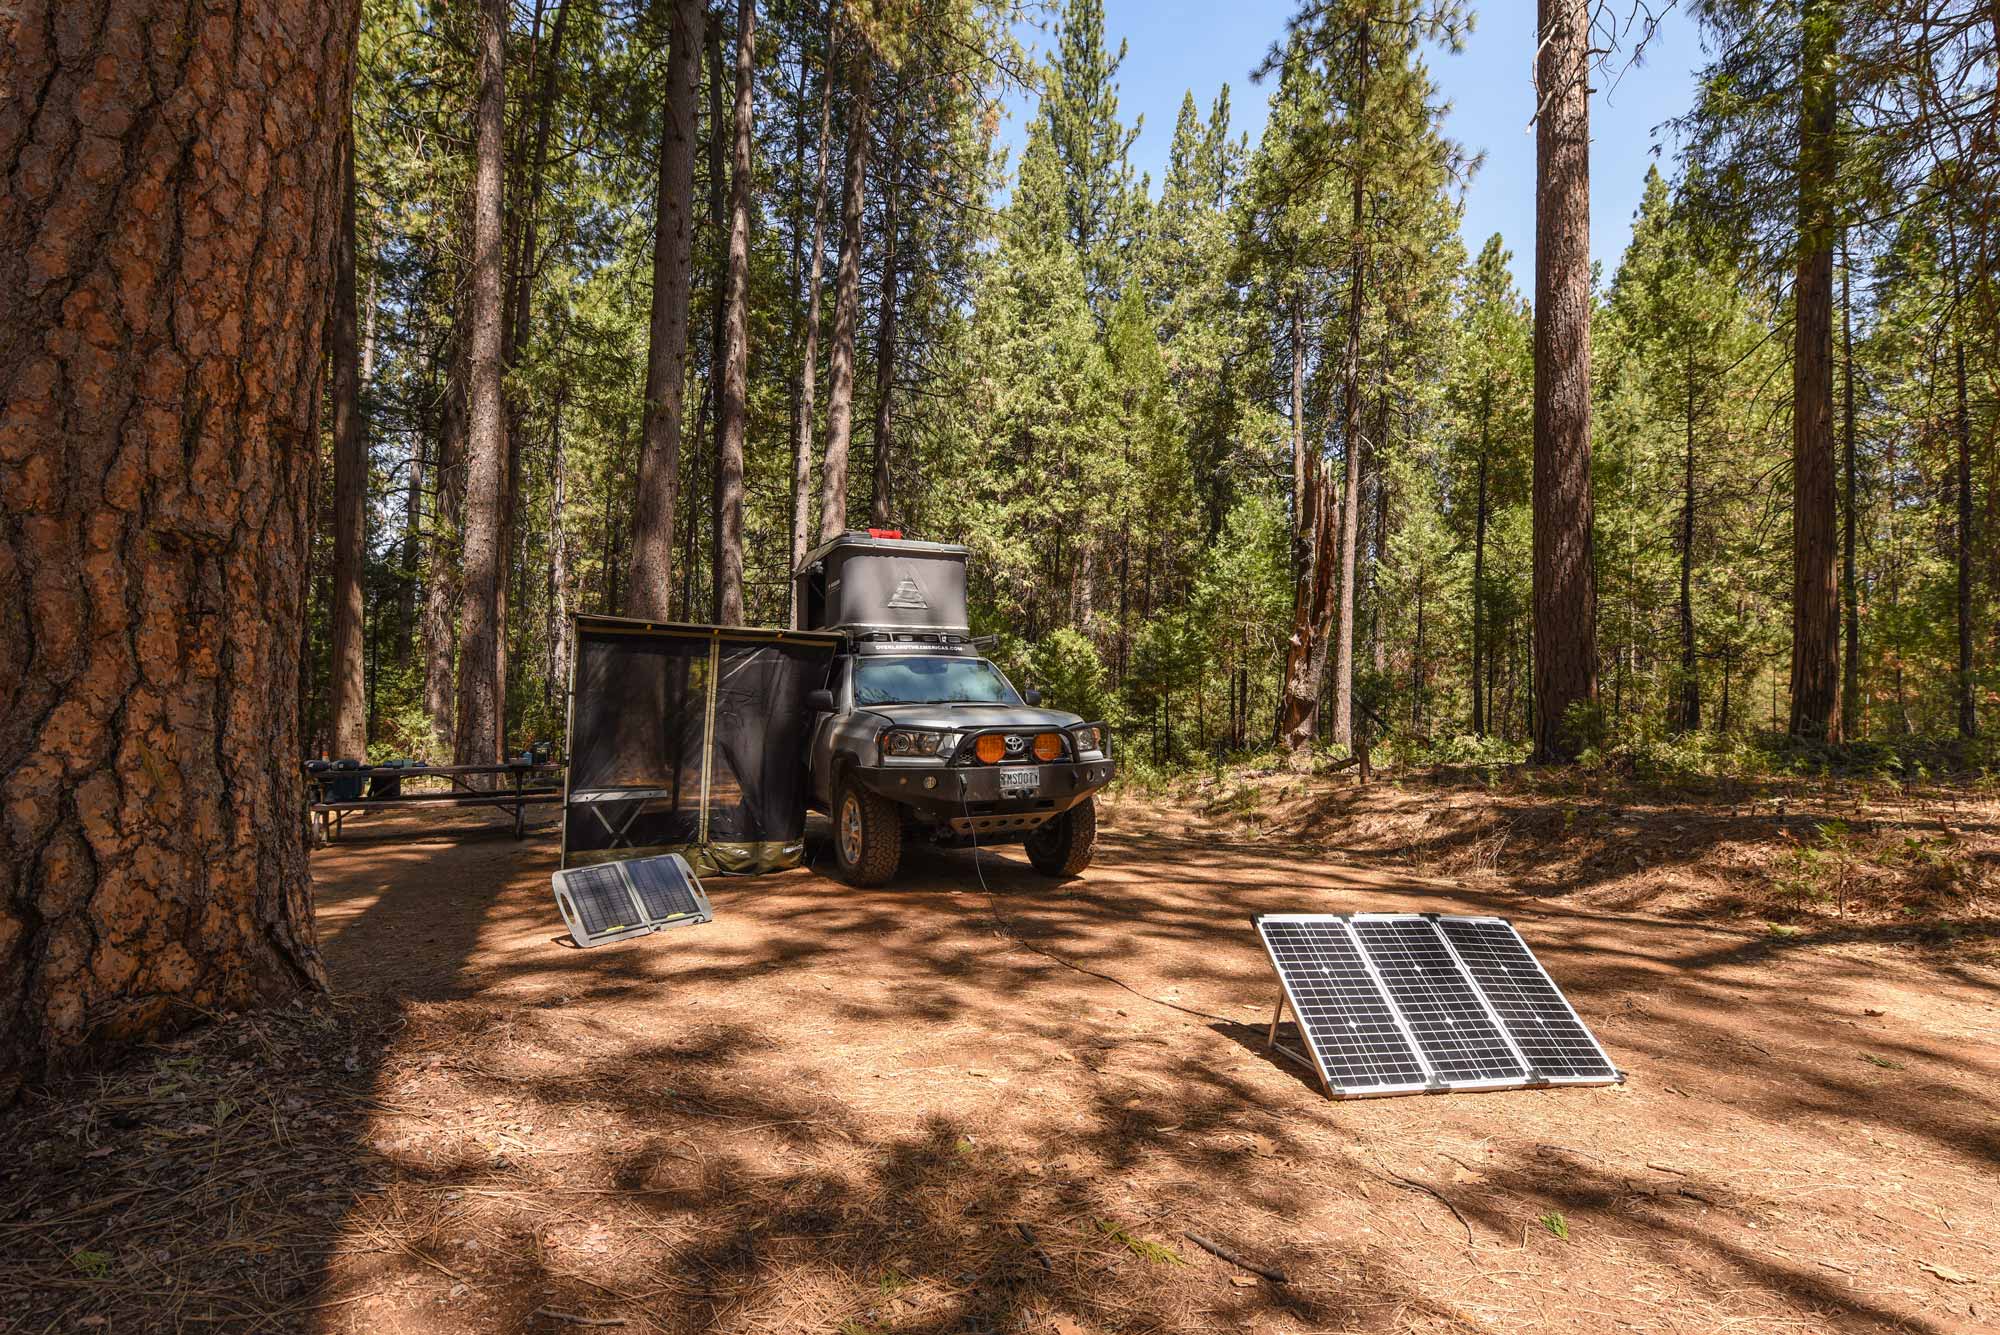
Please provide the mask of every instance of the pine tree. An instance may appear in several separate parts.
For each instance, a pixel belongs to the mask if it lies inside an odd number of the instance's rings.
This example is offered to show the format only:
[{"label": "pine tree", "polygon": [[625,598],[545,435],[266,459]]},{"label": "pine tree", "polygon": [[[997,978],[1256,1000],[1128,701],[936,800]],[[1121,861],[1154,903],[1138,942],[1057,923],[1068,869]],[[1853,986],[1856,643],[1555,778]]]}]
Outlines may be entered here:
[{"label": "pine tree", "polygon": [[1137,214],[1144,204],[1144,196],[1135,186],[1128,151],[1142,128],[1138,121],[1128,131],[1118,120],[1117,72],[1127,50],[1122,40],[1114,56],[1105,45],[1102,0],[1064,0],[1059,44],[1044,90],[1044,107],[1054,148],[1063,169],[1063,199],[1070,242],[1080,259],[1091,306],[1102,321],[1124,289],[1128,247],[1137,232]]}]

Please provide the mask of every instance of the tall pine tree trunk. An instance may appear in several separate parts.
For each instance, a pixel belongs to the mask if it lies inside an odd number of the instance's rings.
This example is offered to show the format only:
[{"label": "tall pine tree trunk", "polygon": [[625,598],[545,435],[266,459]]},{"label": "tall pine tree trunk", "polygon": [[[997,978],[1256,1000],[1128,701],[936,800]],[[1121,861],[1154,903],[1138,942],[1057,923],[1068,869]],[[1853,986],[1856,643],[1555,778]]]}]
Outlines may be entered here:
[{"label": "tall pine tree trunk", "polygon": [[[157,1034],[214,1012],[274,1001],[322,984],[303,838],[298,694],[309,526],[307,496],[320,433],[320,386],[359,9],[353,0],[241,0],[233,23],[166,0],[105,0],[92,6],[14,6],[0,56],[0,364],[0,795],[0,1104],[78,1051]],[[153,59],[169,51],[177,77],[163,80]]]},{"label": "tall pine tree trunk", "polygon": [[1957,289],[1956,241],[1954,236],[1954,290],[1953,333],[1956,403],[1956,527],[1957,727],[1960,738],[1971,739],[1977,734],[1976,691],[1973,655],[1973,621],[1975,613],[1973,587],[1974,524],[1971,435],[1965,346],[1959,326],[1962,315],[1962,295]]},{"label": "tall pine tree trunk", "polygon": [[365,759],[368,729],[363,649],[368,453],[361,420],[358,322],[357,318],[355,180],[353,135],[350,127],[343,153],[340,226],[336,244],[331,318],[334,503],[329,692],[331,747],[335,757]]},{"label": "tall pine tree trunk", "polygon": [[1845,640],[1842,667],[1842,703],[1844,727],[1849,736],[1859,737],[1865,725],[1859,678],[1860,646],[1856,535],[1859,502],[1856,451],[1856,414],[1849,258],[1843,245],[1842,281],[1843,357],[1843,491],[1842,616]]},{"label": "tall pine tree trunk", "polygon": [[1831,203],[1835,162],[1835,19],[1832,0],[1808,0],[1804,7],[1798,161],[1799,201],[1798,259],[1794,289],[1795,338],[1793,364],[1793,529],[1794,573],[1790,735],[1800,738],[1838,742],[1841,736],[1837,562],[1839,547],[1832,424],[1831,311],[1834,230]]},{"label": "tall pine tree trunk", "polygon": [[1537,221],[1534,386],[1534,621],[1532,634],[1534,756],[1543,761],[1574,759],[1584,742],[1569,725],[1573,706],[1594,704],[1598,695],[1591,461],[1589,191],[1589,15],[1585,0],[1538,0],[1541,43],[1537,58]]},{"label": "tall pine tree trunk", "polygon": [[466,344],[461,330],[452,335],[453,348],[433,469],[433,512],[425,546],[424,596],[421,631],[425,660],[424,701],[431,734],[430,757],[443,764],[455,756],[455,624],[458,601],[466,444],[465,384],[467,375]]},{"label": "tall pine tree trunk", "polygon": [[704,0],[673,0],[666,94],[658,167],[648,368],[624,611],[629,615],[658,620],[669,618],[676,510],[679,498],[682,413],[688,331],[696,106],[705,22]]},{"label": "tall pine tree trunk", "polygon": [[504,700],[499,664],[505,626],[501,623],[508,552],[506,513],[509,465],[502,391],[502,289],[504,161],[504,41],[508,10],[506,0],[481,0],[477,33],[478,90],[475,114],[475,168],[472,206],[467,399],[468,440],[455,760],[461,764],[496,764],[501,755]]},{"label": "tall pine tree trunk", "polygon": [[1680,555],[1678,615],[1680,659],[1670,731],[1680,734],[1691,732],[1700,727],[1700,698],[1692,592],[1696,514],[1695,469],[1697,394],[1694,366],[1687,367],[1683,475],[1683,502],[1679,539]]},{"label": "tall pine tree trunk", "polygon": [[1490,379],[1482,385],[1480,405],[1480,444],[1476,470],[1475,535],[1472,587],[1472,662],[1471,681],[1472,709],[1471,728],[1475,736],[1484,737],[1490,726],[1486,658],[1491,653],[1487,638],[1485,556],[1488,521],[1490,431],[1492,388]]},{"label": "tall pine tree trunk", "polygon": [[[833,82],[833,5],[829,3],[824,66],[822,70],[809,273],[806,283],[807,314],[800,357],[798,403],[794,425],[792,486],[791,571],[802,566],[811,544],[812,445],[823,280],[824,230],[830,155],[831,97]],[[800,625],[803,613],[791,588],[791,625]]]},{"label": "tall pine tree trunk", "polygon": [[900,149],[902,110],[899,102],[892,125],[883,175],[884,208],[884,255],[879,295],[876,352],[876,399],[873,482],[869,523],[877,527],[887,527],[891,521],[892,405],[895,381],[896,333],[898,279],[897,262]]},{"label": "tall pine tree trunk", "polygon": [[838,535],[846,528],[848,468],[852,431],[855,350],[858,318],[863,211],[870,144],[870,111],[874,76],[871,54],[863,37],[853,36],[850,119],[846,145],[847,156],[842,209],[842,236],[837,270],[832,343],[829,368],[828,437],[823,464],[820,534],[823,540]]},{"label": "tall pine tree trunk", "polygon": [[1366,132],[1369,48],[1369,23],[1364,19],[1358,27],[1355,51],[1358,70],[1355,115],[1357,124],[1356,159],[1351,169],[1352,182],[1350,206],[1351,266],[1347,331],[1342,370],[1343,418],[1342,428],[1345,460],[1345,481],[1340,522],[1340,577],[1334,664],[1333,741],[1344,748],[1352,746],[1354,616],[1362,454],[1360,352],[1365,302],[1367,250],[1363,233],[1367,180],[1361,140]]},{"label": "tall pine tree trunk", "polygon": [[725,347],[720,404],[716,587],[717,620],[724,625],[740,625],[744,622],[743,551],[744,457],[747,405],[747,337],[748,237],[751,188],[754,81],[755,0],[738,0],[730,215],[727,251]]},{"label": "tall pine tree trunk", "polygon": [[1295,293],[1290,304],[1291,360],[1291,406],[1293,531],[1291,545],[1295,608],[1305,581],[1309,559],[1309,539],[1310,523],[1307,512],[1307,471],[1304,402],[1306,350],[1302,298]]}]

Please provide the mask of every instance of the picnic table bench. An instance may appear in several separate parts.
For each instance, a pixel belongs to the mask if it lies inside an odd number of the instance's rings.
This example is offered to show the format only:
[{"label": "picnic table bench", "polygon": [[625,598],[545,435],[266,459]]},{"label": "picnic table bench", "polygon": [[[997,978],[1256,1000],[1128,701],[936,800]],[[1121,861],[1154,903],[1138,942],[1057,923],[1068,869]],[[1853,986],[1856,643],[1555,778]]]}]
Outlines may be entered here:
[{"label": "picnic table bench", "polygon": [[[432,806],[488,806],[513,810],[515,838],[523,837],[526,806],[562,802],[561,785],[531,784],[529,779],[562,773],[562,764],[521,762],[478,765],[385,765],[338,768],[306,767],[306,778],[311,798],[307,817],[316,830],[318,843],[330,843],[340,832],[346,814],[381,809]],[[402,781],[433,777],[447,779],[449,788],[408,791]],[[472,782],[481,776],[498,780],[488,787]]]}]

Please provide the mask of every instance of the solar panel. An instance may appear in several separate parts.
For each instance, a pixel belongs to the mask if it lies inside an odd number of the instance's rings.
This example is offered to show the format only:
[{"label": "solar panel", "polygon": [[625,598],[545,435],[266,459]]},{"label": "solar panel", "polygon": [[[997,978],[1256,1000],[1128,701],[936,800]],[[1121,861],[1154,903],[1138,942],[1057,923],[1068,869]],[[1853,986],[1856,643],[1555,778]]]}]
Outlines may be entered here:
[{"label": "solar panel", "polygon": [[1347,1095],[1422,1090],[1429,1080],[1409,1037],[1365,962],[1346,922],[1318,916],[1294,918],[1266,916],[1257,923],[1319,1072],[1329,1087]]},{"label": "solar panel", "polygon": [[1414,916],[1357,915],[1350,923],[1439,1082],[1458,1087],[1513,1084],[1526,1076],[1527,1068],[1501,1032],[1473,984],[1429,919]]},{"label": "solar panel", "polygon": [[[1623,1079],[1515,930],[1503,919],[1414,914],[1264,915],[1254,920],[1283,986],[1283,998],[1273,1019],[1269,1045],[1317,1069],[1329,1094],[1337,1097],[1534,1085],[1609,1083]],[[1310,1058],[1277,1044],[1278,1026],[1287,1005],[1295,1015]]]},{"label": "solar panel", "polygon": [[1438,926],[1499,1017],[1516,1046],[1540,1077],[1554,1083],[1600,1082],[1617,1078],[1616,1068],[1513,926],[1502,918],[1440,918]]},{"label": "solar panel", "polygon": [[609,862],[554,872],[551,879],[557,906],[578,945],[594,946],[672,927],[713,921],[713,911],[690,866],[678,853],[667,855],[620,862]]}]

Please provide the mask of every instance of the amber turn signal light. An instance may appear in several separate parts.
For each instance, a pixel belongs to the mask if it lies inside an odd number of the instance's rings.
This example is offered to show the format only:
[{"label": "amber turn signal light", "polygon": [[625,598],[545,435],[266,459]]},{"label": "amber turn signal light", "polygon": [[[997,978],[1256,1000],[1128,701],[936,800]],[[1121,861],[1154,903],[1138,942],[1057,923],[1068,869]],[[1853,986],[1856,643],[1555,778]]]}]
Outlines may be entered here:
[{"label": "amber turn signal light", "polygon": [[997,734],[984,734],[977,739],[975,753],[981,762],[987,764],[997,764],[1005,755],[1005,743],[1003,737]]},{"label": "amber turn signal light", "polygon": [[1034,738],[1033,753],[1039,761],[1050,762],[1059,759],[1062,753],[1062,742],[1061,735],[1056,733],[1040,733]]}]

